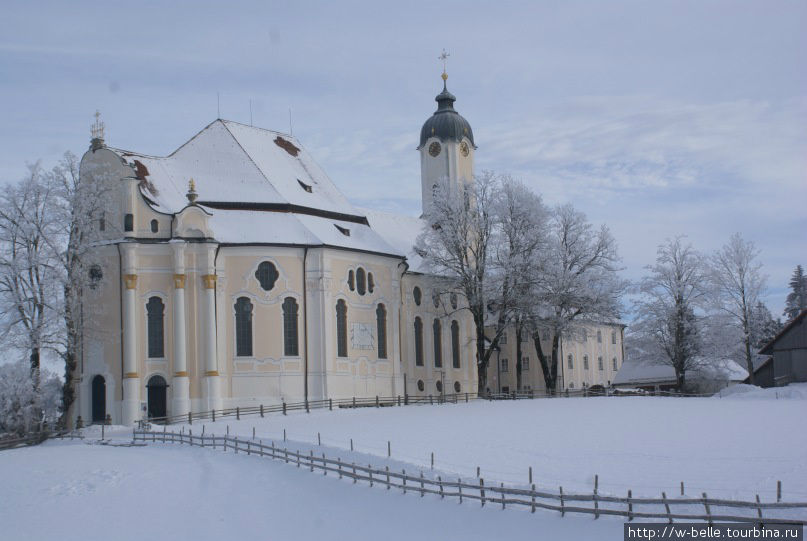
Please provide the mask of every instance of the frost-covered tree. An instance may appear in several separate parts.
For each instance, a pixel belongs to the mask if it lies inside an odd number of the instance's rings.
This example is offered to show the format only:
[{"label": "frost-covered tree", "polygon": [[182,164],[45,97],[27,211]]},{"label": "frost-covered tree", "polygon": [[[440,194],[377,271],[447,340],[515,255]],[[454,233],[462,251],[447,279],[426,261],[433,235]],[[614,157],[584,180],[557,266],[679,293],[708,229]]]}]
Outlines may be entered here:
[{"label": "frost-covered tree", "polygon": [[782,330],[783,325],[780,319],[774,319],[770,311],[762,301],[759,301],[753,309],[752,316],[752,334],[754,339],[753,346],[755,350],[759,350],[771,341]]},{"label": "frost-covered tree", "polygon": [[711,290],[706,262],[702,256],[679,236],[659,245],[655,264],[647,267],[649,274],[641,280],[638,290],[640,296],[633,306],[636,316],[631,335],[635,338],[637,351],[642,353],[641,357],[662,364],[669,365],[674,369],[678,388],[682,390],[686,388],[686,372],[699,368],[704,361],[701,355],[703,335],[700,316],[695,312],[706,304]]},{"label": "frost-covered tree", "polygon": [[[609,321],[618,318],[620,298],[628,285],[618,276],[619,262],[616,242],[606,226],[595,229],[587,220],[586,216],[568,204],[554,208],[549,219],[547,242],[540,254],[526,300],[534,345],[537,351],[547,389],[552,393],[556,389],[561,338],[565,336],[574,336],[583,321]],[[549,355],[541,348],[540,335],[543,329],[550,329],[552,343]]]},{"label": "frost-covered tree", "polygon": [[3,342],[24,351],[28,359],[34,389],[38,389],[41,358],[44,350],[56,348],[60,341],[61,325],[60,319],[62,299],[59,252],[53,249],[53,244],[63,244],[58,238],[61,233],[58,213],[54,212],[57,196],[54,188],[38,163],[29,167],[29,173],[20,183],[10,185],[0,197],[0,308]]},{"label": "frost-covered tree", "polygon": [[46,422],[50,427],[58,420],[61,398],[61,383],[55,375],[44,369],[40,371],[40,381],[36,389],[32,378],[29,362],[19,361],[0,365],[0,434],[22,435],[41,429]]},{"label": "frost-covered tree", "polygon": [[714,287],[714,291],[719,309],[728,315],[742,335],[743,355],[751,384],[754,384],[752,347],[756,340],[754,312],[765,285],[765,277],[762,273],[762,264],[758,261],[759,251],[752,242],[744,240],[739,233],[735,233],[725,245],[710,258],[710,277]]},{"label": "frost-covered tree", "polygon": [[783,314],[787,321],[794,319],[801,311],[807,309],[807,276],[805,276],[802,265],[798,264],[793,274],[789,283],[791,290],[786,299],[786,306]]}]

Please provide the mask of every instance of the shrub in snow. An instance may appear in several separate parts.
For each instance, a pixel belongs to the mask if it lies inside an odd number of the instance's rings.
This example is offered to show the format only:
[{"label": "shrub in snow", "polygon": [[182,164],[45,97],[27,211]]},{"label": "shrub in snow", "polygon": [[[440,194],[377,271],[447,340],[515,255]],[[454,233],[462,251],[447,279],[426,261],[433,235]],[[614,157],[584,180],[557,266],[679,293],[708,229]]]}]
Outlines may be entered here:
[{"label": "shrub in snow", "polygon": [[35,390],[31,374],[30,365],[24,361],[17,362],[0,365],[0,435],[5,434],[21,435],[40,430],[45,422],[51,427],[58,421],[61,396],[61,382],[58,377],[46,370],[41,370],[39,391]]}]

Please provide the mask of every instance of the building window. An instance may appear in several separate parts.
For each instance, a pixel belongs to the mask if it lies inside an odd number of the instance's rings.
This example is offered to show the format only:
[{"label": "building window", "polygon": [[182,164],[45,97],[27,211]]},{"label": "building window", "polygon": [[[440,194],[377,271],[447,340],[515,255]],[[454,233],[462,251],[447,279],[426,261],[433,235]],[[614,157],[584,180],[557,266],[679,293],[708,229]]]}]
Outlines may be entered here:
[{"label": "building window", "polygon": [[442,381],[438,380],[435,385],[438,393],[442,393],[443,388],[442,383]]},{"label": "building window", "polygon": [[95,264],[90,267],[89,272],[89,287],[94,290],[97,289],[98,286],[103,277],[103,273],[101,267]]},{"label": "building window", "polygon": [[425,384],[424,384],[423,380],[418,380],[417,383],[417,387],[418,391],[423,392],[425,388]]},{"label": "building window", "polygon": [[615,357],[613,357],[612,362],[613,369],[614,371],[618,370],[617,363],[617,358]]},{"label": "building window", "polygon": [[527,371],[529,370],[529,357],[522,357],[522,370]]},{"label": "building window", "polygon": [[255,276],[263,290],[269,291],[273,288],[279,276],[279,274],[274,264],[265,260],[259,264],[255,272]]},{"label": "building window", "polygon": [[572,368],[573,370],[573,355],[571,354],[569,354],[567,358],[567,368],[571,370]]},{"label": "building window", "polygon": [[298,335],[298,313],[299,309],[297,301],[291,297],[287,297],[282,304],[284,328],[284,356],[299,356]]},{"label": "building window", "polygon": [[421,305],[422,297],[422,292],[420,288],[416,286],[413,290],[413,297],[416,305],[419,306]]},{"label": "building window", "polygon": [[601,330],[598,330],[597,333],[597,339],[598,343],[602,343],[602,334]]},{"label": "building window", "polygon": [[159,229],[159,224],[157,220],[156,219],[152,219],[150,223],[151,232],[153,233],[157,233]]},{"label": "building window", "polygon": [[452,309],[456,310],[458,306],[458,297],[456,293],[452,292],[450,295],[450,302]]},{"label": "building window", "polygon": [[455,381],[454,384],[454,389],[455,393],[460,393],[461,391],[461,385],[459,381]]},{"label": "building window", "polygon": [[603,371],[604,369],[604,365],[602,356],[599,356],[598,359],[598,370]]},{"label": "building window", "polygon": [[573,388],[575,387],[573,382],[572,381],[569,385],[570,390],[571,389],[575,389]]},{"label": "building window", "polygon": [[441,324],[438,319],[434,319],[433,324],[433,334],[434,356],[434,367],[442,367],[442,354],[441,331]]},{"label": "building window", "polygon": [[508,359],[504,358],[500,359],[500,371],[504,373],[509,371],[509,364]]},{"label": "building window", "polygon": [[542,335],[542,340],[547,341],[549,340],[550,336],[549,330],[548,329],[544,329]]},{"label": "building window", "polygon": [[133,218],[133,214],[129,213],[124,215],[124,231],[127,232],[132,232],[134,228]]},{"label": "building window", "polygon": [[241,297],[237,299],[235,306],[236,328],[236,355],[249,357],[253,355],[252,340],[252,314],[253,306],[250,300],[246,297]]},{"label": "building window", "polygon": [[366,274],[364,268],[358,267],[356,274],[356,283],[357,291],[359,295],[364,295],[366,291]]},{"label": "building window", "polygon": [[104,230],[105,232],[105,214],[103,211],[99,219],[99,230],[103,232]]},{"label": "building window", "polygon": [[348,275],[348,284],[350,291],[354,291],[355,289],[355,277],[354,272],[353,270],[349,270]]},{"label": "building window", "polygon": [[588,370],[589,368],[589,360],[588,355],[584,355],[583,362],[583,366],[584,370]]},{"label": "building window", "polygon": [[368,292],[372,294],[374,291],[374,286],[375,286],[374,282],[374,278],[372,272],[368,272],[367,274],[368,288]]},{"label": "building window", "polygon": [[587,334],[587,329],[584,328],[582,331],[582,340],[583,342],[587,342],[588,332]]},{"label": "building window", "polygon": [[160,297],[154,296],[148,300],[146,307],[147,308],[148,346],[148,358],[164,358],[164,303]]},{"label": "building window", "polygon": [[460,347],[459,326],[457,321],[453,320],[451,324],[451,332],[452,354],[452,364],[453,368],[458,369],[460,368]]},{"label": "building window", "polygon": [[617,343],[616,338],[616,332],[614,331],[612,331],[611,336],[611,342],[612,344],[616,344]]},{"label": "building window", "polygon": [[505,394],[508,394],[509,392],[509,386],[503,386],[501,392]]},{"label": "building window", "polygon": [[380,359],[387,359],[386,336],[386,312],[384,304],[379,304],[376,311],[377,321],[378,357]]},{"label": "building window", "polygon": [[433,290],[432,293],[432,298],[433,304],[435,308],[438,308],[440,304],[440,297],[439,293],[435,290]]},{"label": "building window", "polygon": [[423,326],[422,321],[420,317],[416,317],[414,322],[415,342],[415,348],[416,366],[424,366],[423,351]]},{"label": "building window", "polygon": [[506,343],[507,345],[507,334],[506,332],[502,332],[499,339],[499,344],[505,345]]},{"label": "building window", "polygon": [[344,300],[341,299],[337,301],[336,308],[337,326],[336,330],[337,334],[337,357],[348,357],[347,348],[347,306]]}]

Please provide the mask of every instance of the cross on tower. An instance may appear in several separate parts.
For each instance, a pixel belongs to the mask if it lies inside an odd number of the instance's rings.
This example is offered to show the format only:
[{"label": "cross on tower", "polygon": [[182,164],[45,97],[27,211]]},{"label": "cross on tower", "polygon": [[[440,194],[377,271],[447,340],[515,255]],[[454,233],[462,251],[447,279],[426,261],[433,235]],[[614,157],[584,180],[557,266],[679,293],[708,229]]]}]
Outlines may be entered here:
[{"label": "cross on tower", "polygon": [[93,139],[104,139],[104,131],[105,127],[103,122],[99,120],[101,115],[97,109],[94,115],[95,119],[94,123],[91,127],[91,133]]},{"label": "cross on tower", "polygon": [[447,51],[443,48],[442,52],[438,58],[438,59],[442,61],[443,65],[443,72],[442,76],[444,80],[447,79],[446,66],[446,61],[450,54],[446,52]]}]

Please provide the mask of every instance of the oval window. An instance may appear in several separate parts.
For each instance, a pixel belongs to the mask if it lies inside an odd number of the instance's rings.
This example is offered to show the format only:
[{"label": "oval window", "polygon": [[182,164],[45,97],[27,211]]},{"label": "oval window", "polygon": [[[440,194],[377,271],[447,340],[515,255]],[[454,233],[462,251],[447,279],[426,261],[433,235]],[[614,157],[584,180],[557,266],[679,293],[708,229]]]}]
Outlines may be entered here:
[{"label": "oval window", "polygon": [[438,392],[442,392],[443,388],[442,383],[441,381],[437,381],[436,384],[436,388]]},{"label": "oval window", "polygon": [[460,382],[456,381],[454,383],[454,390],[456,393],[460,393],[461,391],[461,386]]},{"label": "oval window", "polygon": [[421,305],[422,297],[422,293],[420,288],[419,287],[415,287],[413,291],[413,295],[414,299],[416,305],[419,306]]},{"label": "oval window", "polygon": [[418,390],[422,392],[425,388],[425,384],[424,384],[423,380],[418,380],[417,385]]}]

